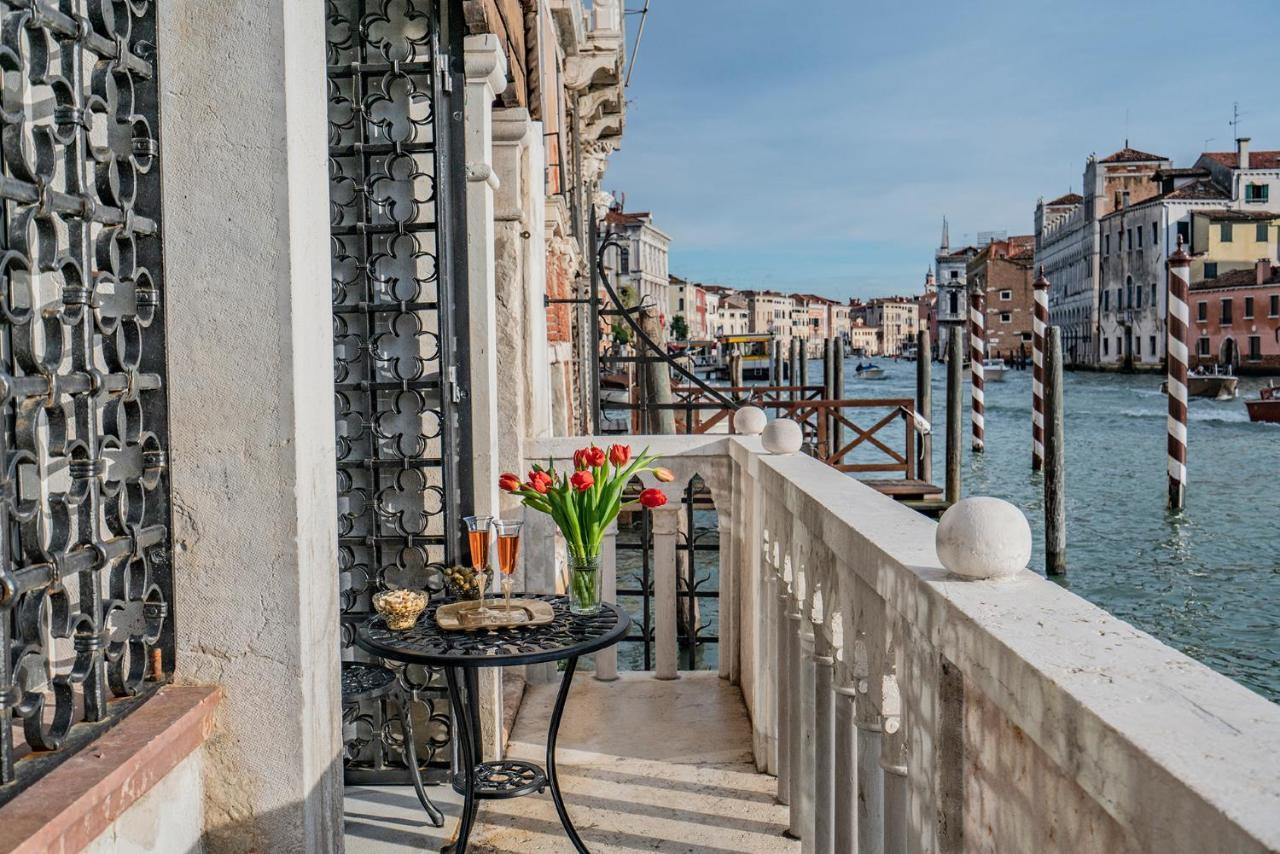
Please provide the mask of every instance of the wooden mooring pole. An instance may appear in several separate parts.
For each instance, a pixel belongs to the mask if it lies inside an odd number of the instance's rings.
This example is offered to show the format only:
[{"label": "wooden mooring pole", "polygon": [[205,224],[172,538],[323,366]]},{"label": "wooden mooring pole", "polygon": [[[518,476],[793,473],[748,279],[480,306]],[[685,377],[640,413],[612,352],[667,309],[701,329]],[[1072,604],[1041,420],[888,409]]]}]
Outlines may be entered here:
[{"label": "wooden mooring pole", "polygon": [[961,486],[962,437],[963,359],[964,344],[961,325],[953,325],[949,332],[947,357],[947,421],[945,498],[950,505],[960,500]]},{"label": "wooden mooring pole", "polygon": [[1032,436],[1033,440],[1032,459],[1032,471],[1042,471],[1044,456],[1044,367],[1045,335],[1049,317],[1048,304],[1048,293],[1049,283],[1044,274],[1042,265],[1033,286],[1034,301],[1033,314]]},{"label": "wooden mooring pole", "polygon": [[1045,570],[1048,575],[1066,575],[1066,552],[1065,464],[1061,330],[1057,325],[1049,328],[1044,358],[1045,396],[1045,460],[1044,497],[1045,519]]},{"label": "wooden mooring pole", "polygon": [[[920,417],[932,425],[931,400],[931,343],[929,329],[922,329],[917,334],[916,410]],[[918,444],[918,463],[917,467],[918,477],[927,482],[932,482],[932,427],[929,432],[920,436]]]},{"label": "wooden mooring pole", "polygon": [[787,385],[793,388],[789,396],[793,401],[798,400],[800,396],[798,391],[793,389],[800,384],[799,379],[801,372],[800,356],[801,350],[801,340],[795,336],[790,339],[790,361],[786,386]]},{"label": "wooden mooring pole", "polygon": [[[845,376],[844,371],[845,356],[843,339],[836,337],[833,355],[832,372],[832,399],[839,400],[844,399]],[[837,453],[843,447],[844,429],[839,419],[839,411],[833,411],[832,429],[830,434],[832,446]]]},{"label": "wooden mooring pole", "polygon": [[983,286],[970,283],[969,323],[971,372],[971,410],[972,451],[980,453],[985,450],[985,391],[984,384],[985,334],[985,294]]},{"label": "wooden mooring pole", "polygon": [[1167,342],[1166,352],[1167,374],[1166,383],[1168,402],[1167,435],[1168,481],[1168,506],[1170,510],[1180,510],[1184,507],[1187,470],[1187,422],[1188,400],[1187,382],[1189,361],[1189,271],[1191,259],[1184,249],[1182,238],[1179,234],[1176,252],[1168,259]]},{"label": "wooden mooring pole", "polygon": [[770,384],[775,387],[783,385],[784,370],[783,365],[783,356],[781,342],[776,338],[770,340]]}]

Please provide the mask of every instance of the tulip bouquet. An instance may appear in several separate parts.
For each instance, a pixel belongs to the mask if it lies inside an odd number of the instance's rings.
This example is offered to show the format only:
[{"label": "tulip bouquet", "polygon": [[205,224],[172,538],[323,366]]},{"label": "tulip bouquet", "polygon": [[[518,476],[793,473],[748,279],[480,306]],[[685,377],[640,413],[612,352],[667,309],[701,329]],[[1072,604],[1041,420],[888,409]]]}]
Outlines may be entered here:
[{"label": "tulip bouquet", "polygon": [[573,613],[590,614],[598,610],[600,601],[600,552],[605,533],[623,509],[638,504],[648,508],[662,507],[668,500],[658,488],[643,489],[636,499],[623,503],[623,491],[633,476],[648,471],[661,483],[675,479],[670,470],[653,464],[657,459],[646,450],[633,458],[628,445],[614,444],[607,450],[593,445],[574,452],[572,472],[557,471],[549,461],[546,468],[535,464],[523,482],[515,473],[503,473],[499,479],[499,489],[522,498],[523,505],[550,515],[561,532],[568,546],[570,567],[570,602]]}]

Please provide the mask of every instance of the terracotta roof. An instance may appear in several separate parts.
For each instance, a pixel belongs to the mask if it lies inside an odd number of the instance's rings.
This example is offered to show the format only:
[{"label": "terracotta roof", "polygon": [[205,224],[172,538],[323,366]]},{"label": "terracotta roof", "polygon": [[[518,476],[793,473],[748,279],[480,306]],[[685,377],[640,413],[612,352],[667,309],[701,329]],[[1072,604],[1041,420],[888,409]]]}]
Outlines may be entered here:
[{"label": "terracotta roof", "polygon": [[612,209],[606,212],[605,218],[605,222],[613,224],[634,225],[642,224],[645,218],[649,217],[650,213],[646,211],[642,212],[626,212]]},{"label": "terracotta roof", "polygon": [[1064,206],[1081,204],[1084,200],[1082,195],[1071,192],[1063,195],[1047,203],[1045,207],[1054,206]]},{"label": "terracotta roof", "polygon": [[1168,193],[1156,197],[1150,201],[1164,199],[1179,200],[1230,200],[1230,195],[1215,183],[1206,179],[1201,179],[1189,183]]},{"label": "terracotta roof", "polygon": [[1129,162],[1146,162],[1166,160],[1169,159],[1161,155],[1152,154],[1134,149],[1127,146],[1107,157],[1103,158],[1100,162],[1106,163]]},{"label": "terracotta roof", "polygon": [[[1256,266],[1249,268],[1229,271],[1214,278],[1191,283],[1191,288],[1195,290],[1201,290],[1233,288],[1258,287]],[[1266,286],[1280,285],[1280,265],[1272,267],[1271,274],[1269,278],[1262,283]]]},{"label": "terracotta roof", "polygon": [[[1250,151],[1249,156],[1249,169],[1280,169],[1280,150],[1272,150],[1270,151]],[[1232,169],[1238,168],[1238,152],[1206,152],[1202,155]]]},{"label": "terracotta roof", "polygon": [[1034,257],[1034,253],[1035,235],[1021,235],[1008,238],[1009,248],[1007,257],[1011,260],[1026,260]]},{"label": "terracotta roof", "polygon": [[1226,209],[1211,209],[1203,211],[1196,211],[1196,213],[1202,214],[1214,221],[1268,221],[1280,219],[1280,213],[1268,211],[1250,211]]}]

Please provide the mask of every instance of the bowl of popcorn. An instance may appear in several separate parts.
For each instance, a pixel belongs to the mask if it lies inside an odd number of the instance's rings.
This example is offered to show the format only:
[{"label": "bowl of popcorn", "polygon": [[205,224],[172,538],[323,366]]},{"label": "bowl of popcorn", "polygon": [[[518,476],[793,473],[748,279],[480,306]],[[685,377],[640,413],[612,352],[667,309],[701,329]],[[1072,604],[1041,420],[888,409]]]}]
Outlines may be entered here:
[{"label": "bowl of popcorn", "polygon": [[392,589],[375,594],[372,598],[372,602],[377,612],[384,617],[388,630],[401,631],[412,628],[427,605],[427,596],[423,592],[405,589]]}]

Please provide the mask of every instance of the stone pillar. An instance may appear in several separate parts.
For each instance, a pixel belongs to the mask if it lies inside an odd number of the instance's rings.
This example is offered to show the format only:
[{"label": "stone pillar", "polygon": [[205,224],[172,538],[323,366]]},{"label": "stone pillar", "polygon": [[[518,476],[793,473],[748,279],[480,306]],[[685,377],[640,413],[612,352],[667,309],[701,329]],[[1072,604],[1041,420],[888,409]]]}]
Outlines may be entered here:
[{"label": "stone pillar", "polygon": [[[815,830],[816,730],[816,663],[814,627],[806,615],[800,618],[799,693],[799,744],[800,771],[798,775],[793,772],[792,831],[802,839],[802,854],[814,854],[816,837]],[[798,813],[799,825],[794,822]],[[798,779],[799,787],[794,786]]]},{"label": "stone pillar", "polygon": [[204,763],[206,846],[210,851],[342,850],[342,807],[336,495],[328,203],[324,3],[274,0],[158,3],[158,62],[163,81],[160,134],[164,153],[165,313],[169,344],[169,385],[174,536],[175,635],[178,682],[218,684],[224,693]]},{"label": "stone pillar", "polygon": [[814,817],[813,850],[819,854],[834,854],[838,849],[834,848],[836,771],[834,763],[836,757],[835,740],[835,696],[833,688],[834,661],[830,644],[822,634],[818,634],[815,655],[816,676],[815,680],[814,779]]},{"label": "stone pillar", "polygon": [[839,852],[857,852],[857,776],[858,758],[855,725],[855,707],[856,687],[840,685],[835,688],[835,748],[834,771],[835,780],[834,795],[834,851]]},{"label": "stone pillar", "polygon": [[[464,43],[465,91],[465,146],[467,185],[467,274],[465,291],[467,300],[470,419],[465,426],[471,438],[473,507],[469,509],[477,515],[500,515],[497,478],[500,472],[498,404],[499,393],[496,279],[495,270],[495,193],[500,183],[493,167],[492,106],[496,92],[505,88],[506,59],[494,34],[467,36]],[[492,669],[482,669],[479,675],[483,757],[493,758],[500,754],[501,728],[501,696],[500,675]]]}]

